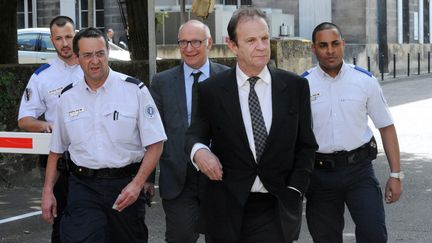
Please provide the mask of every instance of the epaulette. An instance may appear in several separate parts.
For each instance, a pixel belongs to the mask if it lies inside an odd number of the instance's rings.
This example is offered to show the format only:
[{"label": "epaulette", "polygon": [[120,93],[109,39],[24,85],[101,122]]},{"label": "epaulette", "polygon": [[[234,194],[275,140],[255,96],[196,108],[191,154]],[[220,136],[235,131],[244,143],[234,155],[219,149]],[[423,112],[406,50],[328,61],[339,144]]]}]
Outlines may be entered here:
[{"label": "epaulette", "polygon": [[305,71],[304,73],[300,75],[303,79],[304,78],[310,74],[308,71]]},{"label": "epaulette", "polygon": [[73,87],[73,83],[70,83],[70,84],[66,86],[66,87],[62,89],[61,94],[61,95],[65,92],[69,90]]},{"label": "epaulette", "polygon": [[354,66],[354,69],[363,73],[369,76],[370,77],[374,76],[373,75],[373,74],[366,70],[358,66]]},{"label": "epaulette", "polygon": [[137,85],[138,85],[138,86],[140,89],[146,86],[145,85],[142,81],[141,81],[135,78],[131,77],[128,77],[124,80],[127,82],[133,83]]},{"label": "epaulette", "polygon": [[43,65],[38,68],[34,73],[37,75],[43,71],[44,70],[48,68],[49,66],[50,68],[50,64],[47,63]]}]

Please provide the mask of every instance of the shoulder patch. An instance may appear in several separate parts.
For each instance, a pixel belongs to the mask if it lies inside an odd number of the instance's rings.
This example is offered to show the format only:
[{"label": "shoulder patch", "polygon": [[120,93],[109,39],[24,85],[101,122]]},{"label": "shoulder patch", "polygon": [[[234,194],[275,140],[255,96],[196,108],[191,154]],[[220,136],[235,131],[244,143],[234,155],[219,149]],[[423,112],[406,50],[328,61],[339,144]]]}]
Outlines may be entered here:
[{"label": "shoulder patch", "polygon": [[373,75],[373,74],[366,70],[358,66],[355,66],[354,69],[367,75],[370,77],[374,76]]},{"label": "shoulder patch", "polygon": [[48,68],[49,66],[50,68],[50,64],[47,63],[43,65],[38,68],[34,73],[37,75],[43,71],[44,70]]},{"label": "shoulder patch", "polygon": [[61,95],[65,92],[69,90],[73,87],[73,83],[71,83],[65,87],[61,92]]},{"label": "shoulder patch", "polygon": [[146,86],[145,85],[142,81],[141,81],[135,78],[131,77],[128,77],[124,80],[127,82],[133,83],[137,85],[138,85],[138,86],[140,89]]},{"label": "shoulder patch", "polygon": [[305,71],[304,73],[300,75],[303,79],[304,78],[310,74],[308,71]]}]

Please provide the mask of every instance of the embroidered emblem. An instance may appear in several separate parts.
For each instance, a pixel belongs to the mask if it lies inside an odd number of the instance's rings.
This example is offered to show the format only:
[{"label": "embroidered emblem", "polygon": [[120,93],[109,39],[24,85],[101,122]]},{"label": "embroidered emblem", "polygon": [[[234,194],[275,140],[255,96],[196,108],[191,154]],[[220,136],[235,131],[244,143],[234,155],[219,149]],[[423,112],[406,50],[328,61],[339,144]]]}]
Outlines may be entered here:
[{"label": "embroidered emblem", "polygon": [[145,114],[147,118],[154,118],[156,113],[156,108],[152,105],[147,105],[145,108]]},{"label": "embroidered emblem", "polygon": [[29,88],[25,88],[24,97],[27,102],[30,101],[32,94],[32,90]]}]

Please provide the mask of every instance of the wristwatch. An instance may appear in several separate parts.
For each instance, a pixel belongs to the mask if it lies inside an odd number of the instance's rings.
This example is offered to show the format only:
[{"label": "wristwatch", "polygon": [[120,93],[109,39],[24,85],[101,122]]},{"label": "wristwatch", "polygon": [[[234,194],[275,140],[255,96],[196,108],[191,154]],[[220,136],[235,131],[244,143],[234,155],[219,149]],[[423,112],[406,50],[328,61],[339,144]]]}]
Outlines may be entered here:
[{"label": "wristwatch", "polygon": [[396,173],[394,172],[390,173],[390,177],[395,178],[400,180],[404,179],[404,174],[401,170],[400,172],[396,172]]}]

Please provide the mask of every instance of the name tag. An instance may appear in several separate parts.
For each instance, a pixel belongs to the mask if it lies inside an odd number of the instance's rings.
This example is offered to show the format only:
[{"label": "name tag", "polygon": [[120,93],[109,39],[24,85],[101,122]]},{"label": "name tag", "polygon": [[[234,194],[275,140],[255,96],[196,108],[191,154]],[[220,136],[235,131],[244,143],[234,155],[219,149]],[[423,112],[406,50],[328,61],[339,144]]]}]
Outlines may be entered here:
[{"label": "name tag", "polygon": [[316,94],[311,94],[310,98],[312,100],[310,101],[314,101],[321,95],[319,93],[314,93]]},{"label": "name tag", "polygon": [[55,95],[60,94],[63,89],[63,87],[61,87],[48,91],[49,96],[50,95]]},{"label": "name tag", "polygon": [[84,108],[77,108],[79,109],[72,110],[68,112],[70,117],[74,117],[78,115],[80,115],[78,114],[85,111]]}]

